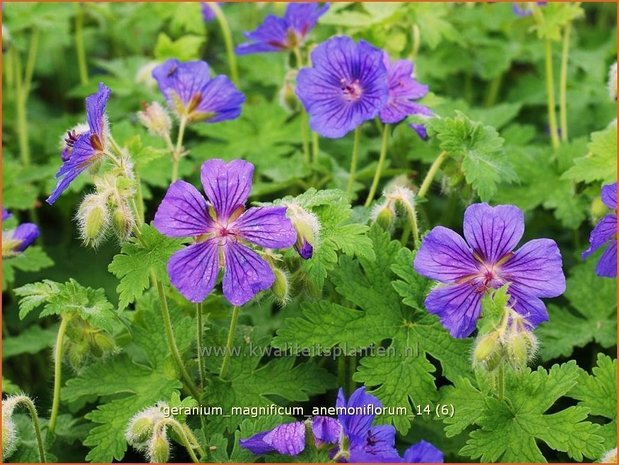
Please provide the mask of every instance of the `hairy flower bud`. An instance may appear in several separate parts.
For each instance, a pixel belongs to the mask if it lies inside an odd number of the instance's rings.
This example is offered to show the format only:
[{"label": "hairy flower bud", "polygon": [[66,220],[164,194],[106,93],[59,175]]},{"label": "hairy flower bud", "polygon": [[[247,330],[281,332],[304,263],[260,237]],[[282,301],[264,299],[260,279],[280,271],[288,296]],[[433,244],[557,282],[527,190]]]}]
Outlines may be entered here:
[{"label": "hairy flower bud", "polygon": [[13,419],[13,408],[5,408],[5,402],[3,399],[2,410],[2,456],[4,460],[10,457],[15,451],[17,447],[17,432],[15,423]]},{"label": "hairy flower bud", "polygon": [[152,102],[152,103],[144,105],[144,110],[137,113],[138,118],[144,127],[145,126],[151,134],[165,139],[168,137],[172,126],[170,117],[167,111],[157,102]]},{"label": "hairy flower bud", "polygon": [[293,203],[285,204],[287,207],[287,216],[291,221],[297,233],[297,240],[294,247],[298,254],[304,259],[310,259],[313,255],[313,251],[319,237],[320,228],[320,224],[316,216],[299,205]]},{"label": "hairy flower bud", "polygon": [[493,371],[497,368],[501,361],[503,348],[502,347],[500,334],[498,331],[494,331],[478,338],[473,354],[473,364],[474,366],[483,368],[489,372]]},{"label": "hairy flower bud", "polygon": [[525,331],[517,331],[510,335],[505,344],[507,355],[507,359],[514,370],[519,370],[524,368],[527,366],[527,362],[533,357],[537,349],[537,340],[533,334],[529,331],[523,330]]},{"label": "hairy flower bud", "polygon": [[384,229],[388,231],[392,229],[395,223],[396,217],[396,212],[393,203],[389,201],[384,202],[376,205],[373,210],[371,216],[374,222],[380,225]]},{"label": "hairy flower bud", "polygon": [[138,450],[143,451],[147,450],[150,439],[153,434],[156,423],[165,418],[162,412],[162,408],[168,405],[164,402],[160,402],[154,407],[150,407],[143,410],[134,415],[129,422],[125,434],[125,438],[129,444]]},{"label": "hairy flower bud", "polygon": [[77,218],[81,236],[85,244],[94,247],[98,245],[105,236],[109,225],[110,216],[107,204],[107,196],[96,193],[94,194],[89,194],[85,197],[78,210]]},{"label": "hairy flower bud", "polygon": [[135,225],[135,218],[129,206],[124,202],[116,207],[112,216],[112,227],[116,235],[121,242],[128,240]]},{"label": "hairy flower bud", "polygon": [[271,289],[276,298],[283,304],[287,303],[289,299],[289,293],[290,289],[289,278],[286,272],[281,269],[277,267],[272,267],[275,278],[274,282]]},{"label": "hairy flower bud", "polygon": [[299,101],[296,95],[295,90],[295,84],[298,71],[295,69],[288,71],[285,76],[283,84],[279,92],[279,102],[282,107],[291,112],[294,112],[300,109]]},{"label": "hairy flower bud", "polygon": [[166,434],[165,427],[158,427],[155,431],[150,441],[148,449],[148,456],[151,463],[167,463],[170,457],[170,444]]}]

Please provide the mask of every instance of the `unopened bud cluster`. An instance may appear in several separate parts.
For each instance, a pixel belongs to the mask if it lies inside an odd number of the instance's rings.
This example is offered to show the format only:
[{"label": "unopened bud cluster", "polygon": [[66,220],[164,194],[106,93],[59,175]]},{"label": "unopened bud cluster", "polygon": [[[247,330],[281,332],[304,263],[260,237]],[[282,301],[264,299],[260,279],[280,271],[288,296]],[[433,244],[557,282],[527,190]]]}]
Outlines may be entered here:
[{"label": "unopened bud cluster", "polygon": [[318,219],[315,214],[307,210],[298,204],[293,202],[283,203],[287,208],[287,216],[292,223],[297,233],[297,239],[294,247],[300,257],[305,260],[309,259],[313,256],[314,250],[318,243],[320,235],[320,224]]},{"label": "unopened bud cluster", "polygon": [[371,219],[385,229],[390,231],[394,226],[397,219],[401,215],[408,219],[416,215],[415,202],[415,193],[408,187],[400,182],[396,182],[387,186],[383,194],[384,200],[375,206],[371,214]]},{"label": "unopened bud cluster", "polygon": [[143,111],[137,113],[138,119],[147,130],[153,135],[164,139],[164,140],[169,138],[172,124],[169,114],[163,106],[157,102],[153,102],[149,104],[145,104]]},{"label": "unopened bud cluster", "polygon": [[502,363],[506,362],[515,370],[520,370],[526,367],[528,362],[533,358],[537,350],[537,339],[529,328],[525,318],[507,306],[501,322],[494,330],[479,336],[476,342],[473,354],[473,363],[475,367],[481,368],[488,372],[494,372]]},{"label": "unopened bud cluster", "polygon": [[93,359],[100,359],[116,352],[117,347],[113,336],[102,330],[91,325],[90,323],[76,315],[73,315],[68,322],[66,332],[67,341],[65,343],[65,349],[66,359],[75,371],[79,371]]}]

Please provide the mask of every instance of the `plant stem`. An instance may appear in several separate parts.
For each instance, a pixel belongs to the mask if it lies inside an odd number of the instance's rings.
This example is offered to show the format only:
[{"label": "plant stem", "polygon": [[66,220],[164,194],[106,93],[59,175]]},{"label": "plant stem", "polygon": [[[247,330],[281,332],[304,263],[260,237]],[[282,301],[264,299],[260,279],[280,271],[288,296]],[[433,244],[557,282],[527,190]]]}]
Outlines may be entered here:
[{"label": "plant stem", "polygon": [[447,157],[448,156],[447,152],[443,151],[439,155],[432,164],[422,183],[422,184],[416,196],[419,199],[424,198],[436,175],[440,167]]},{"label": "plant stem", "polygon": [[320,151],[319,144],[319,137],[317,133],[316,132],[312,132],[312,163],[314,163],[315,164],[318,158],[319,152]]},{"label": "plant stem", "polygon": [[357,163],[358,161],[359,148],[360,130],[360,126],[357,126],[354,133],[354,138],[352,155],[349,176],[347,189],[347,193],[350,198],[352,195],[353,187],[356,174]]},{"label": "plant stem", "polygon": [[184,380],[187,387],[193,396],[197,401],[201,401],[201,395],[186,369],[184,365],[176,343],[174,334],[171,322],[167,300],[163,286],[160,280],[156,278],[156,284],[160,301],[160,305],[168,346],[176,364]]},{"label": "plant stem", "polygon": [[369,193],[365,203],[365,207],[369,207],[373,200],[376,193],[382,172],[386,158],[389,137],[391,128],[389,124],[384,124],[383,127],[381,150],[378,163]]},{"label": "plant stem", "polygon": [[75,41],[79,72],[81,85],[87,85],[89,81],[88,71],[86,59],[83,30],[84,14],[82,4],[76,4],[75,27]]},{"label": "plant stem", "polygon": [[503,74],[500,74],[491,81],[486,96],[485,103],[484,101],[486,107],[490,107],[495,104],[502,84]]},{"label": "plant stem", "polygon": [[38,52],[39,43],[40,39],[40,32],[38,28],[33,29],[29,48],[25,71],[23,83],[23,95],[24,101],[27,101],[29,95],[35,68]]},{"label": "plant stem", "polygon": [[221,29],[225,45],[230,73],[232,81],[239,87],[239,77],[233,40],[230,28],[224,13],[216,2],[210,2],[209,5],[216,17]]},{"label": "plant stem", "polygon": [[419,50],[420,44],[420,30],[417,24],[416,23],[412,25],[412,46],[410,58],[413,62],[416,58]]},{"label": "plant stem", "polygon": [[504,399],[505,395],[505,368],[503,364],[504,363],[501,363],[498,369],[497,380],[497,387],[498,399],[502,401]]},{"label": "plant stem", "polygon": [[19,397],[15,405],[21,404],[25,405],[28,410],[34,427],[35,433],[38,448],[40,463],[46,463],[46,457],[40,426],[39,418],[35,407],[31,399],[25,395]]},{"label": "plant stem", "polygon": [[62,377],[62,365],[63,355],[64,337],[69,320],[67,317],[63,317],[58,330],[54,354],[54,377],[53,398],[50,418],[48,426],[48,430],[50,434],[53,434],[55,430],[59,409]]},{"label": "plant stem", "polygon": [[233,343],[234,343],[234,337],[236,332],[236,328],[240,311],[240,307],[234,306],[232,314],[227,339],[226,346],[224,354],[224,359],[220,371],[220,378],[225,379],[228,373]]},{"label": "plant stem", "polygon": [[203,303],[197,303],[196,306],[196,329],[197,333],[196,335],[197,355],[200,385],[203,389],[205,384],[204,377],[204,366],[202,356],[202,338],[203,332],[202,309]]},{"label": "plant stem", "polygon": [[178,172],[179,164],[181,156],[183,140],[187,123],[187,119],[184,115],[180,120],[178,133],[177,138],[176,146],[172,155],[173,156],[172,177],[172,182],[175,182],[178,178]]},{"label": "plant stem", "polygon": [[409,221],[410,228],[413,238],[413,245],[415,250],[419,244],[419,233],[418,228],[416,208],[414,203],[410,204],[407,203],[405,207]]},{"label": "plant stem", "polygon": [[568,22],[564,30],[561,62],[560,81],[560,113],[561,135],[561,139],[564,143],[568,141],[567,105],[567,100],[566,96],[569,52],[570,44],[571,24]]},{"label": "plant stem", "polygon": [[22,78],[22,71],[21,60],[15,48],[11,46],[11,51],[13,55],[15,78],[15,100],[16,126],[21,162],[24,167],[30,166],[30,154],[28,130],[28,124],[26,112],[26,101]]},{"label": "plant stem", "polygon": [[[309,124],[308,117],[307,113],[301,103],[301,126],[303,145],[303,150],[304,160],[306,164],[310,162],[309,135]],[[296,61],[296,66],[299,71],[303,66],[303,60],[300,48],[298,46],[294,48],[294,53]]]},{"label": "plant stem", "polygon": [[552,44],[550,40],[546,39],[544,44],[545,48],[545,66],[546,80],[547,102],[547,107],[551,142],[553,149],[557,149],[559,147],[560,143],[557,131],[557,123],[555,111],[554,78],[553,74],[552,53]]}]

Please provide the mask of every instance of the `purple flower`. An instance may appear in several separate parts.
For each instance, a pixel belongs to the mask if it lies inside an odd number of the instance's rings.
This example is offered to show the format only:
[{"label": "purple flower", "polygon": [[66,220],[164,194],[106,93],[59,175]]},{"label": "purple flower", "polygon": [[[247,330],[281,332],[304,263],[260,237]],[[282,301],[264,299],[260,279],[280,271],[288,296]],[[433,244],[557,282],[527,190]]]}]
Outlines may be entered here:
[{"label": "purple flower", "polygon": [[337,444],[339,441],[341,436],[342,428],[340,424],[337,420],[330,417],[322,416],[315,416],[312,423],[312,431],[316,446],[321,447],[327,444]]},{"label": "purple flower", "polygon": [[[210,22],[217,18],[213,10],[210,6],[211,2],[200,2],[201,6],[201,12],[204,22]],[[219,4],[219,1],[215,3]]]},{"label": "purple flower", "polygon": [[339,36],[330,39],[316,47],[311,54],[313,67],[300,70],[297,79],[296,93],[310,116],[310,124],[313,130],[325,138],[340,138],[365,121],[374,118],[387,103],[389,89],[386,68],[383,61],[383,51],[364,41],[356,43],[348,37]]},{"label": "purple flower", "polygon": [[[531,5],[530,7],[529,2],[515,2],[512,7],[513,13],[519,16],[523,17],[530,16],[532,13]],[[544,6],[548,1],[539,1],[537,2],[533,2],[539,6]]]},{"label": "purple flower", "polygon": [[5,221],[11,218],[12,216],[12,214],[7,210],[3,208],[2,211],[2,221]]},{"label": "purple flower", "polygon": [[223,292],[228,301],[235,306],[243,305],[259,292],[272,286],[275,278],[270,265],[247,245],[252,244],[269,248],[289,248],[296,242],[296,232],[286,214],[286,207],[256,207],[245,210],[245,205],[251,189],[254,166],[250,163],[242,160],[235,160],[226,164],[223,160],[213,159],[202,164],[201,179],[208,201],[189,182],[177,181],[170,186],[155,215],[154,225],[161,233],[171,237],[195,237],[195,243],[171,256],[167,269],[172,283],[190,302],[202,302],[214,288],[220,267],[224,269]]},{"label": "purple flower", "polygon": [[417,133],[417,135],[423,140],[428,140],[428,135],[426,127],[422,124],[412,123],[408,125]]},{"label": "purple flower", "polygon": [[395,428],[389,425],[372,426],[376,410],[382,408],[382,404],[376,397],[365,392],[365,388],[361,387],[354,391],[347,401],[341,388],[339,392],[336,405],[337,408],[344,409],[345,413],[339,414],[338,419],[342,426],[343,434],[348,438],[349,448],[349,457],[347,461],[352,463],[361,462],[399,462],[400,458],[395,446]]},{"label": "purple flower", "polygon": [[596,267],[596,273],[600,276],[614,278],[617,276],[617,183],[613,183],[602,187],[601,197],[604,204],[609,208],[613,210],[613,213],[606,215],[595,227],[591,232],[589,241],[591,246],[582,254],[582,258],[585,259],[608,242],[608,246],[602,254]]},{"label": "purple flower", "polygon": [[236,54],[241,55],[266,52],[275,52],[295,49],[304,43],[306,37],[321,16],[325,14],[329,8],[328,3],[321,7],[316,3],[289,3],[283,18],[272,15],[268,15],[255,31],[245,33],[246,38],[252,41],[241,45],[236,48]]},{"label": "purple flower", "polygon": [[556,243],[549,239],[537,239],[526,243],[520,249],[513,251],[524,233],[524,216],[522,211],[515,206],[503,205],[492,207],[485,203],[469,205],[464,216],[464,239],[453,231],[441,226],[435,227],[425,238],[415,258],[414,267],[419,274],[441,282],[426,298],[425,305],[429,312],[439,315],[442,325],[449,330],[452,336],[460,338],[472,334],[481,312],[481,299],[487,291],[509,284],[510,303],[516,311],[527,319],[530,325],[535,326],[549,318],[542,298],[557,297],[565,291],[565,279],[562,269],[562,258]]},{"label": "purple flower", "polygon": [[422,440],[408,448],[405,452],[403,457],[402,462],[407,463],[444,463],[444,458],[443,453],[431,443]]},{"label": "purple flower", "polygon": [[406,60],[401,60],[391,61],[388,54],[384,52],[384,63],[387,70],[388,86],[388,99],[386,104],[380,111],[379,115],[383,123],[395,124],[401,121],[409,115],[414,114],[426,116],[431,116],[432,112],[425,106],[414,102],[428,94],[428,86],[421,84],[413,78],[413,63]]},{"label": "purple flower", "polygon": [[247,439],[240,439],[240,446],[250,451],[255,454],[264,454],[274,452],[285,455],[295,456],[301,453],[305,447],[305,436],[306,430],[304,422],[294,422],[280,425],[269,431],[259,433]]},{"label": "purple flower", "polygon": [[208,64],[202,61],[181,62],[175,59],[170,59],[153,69],[152,75],[157,82],[169,105],[180,118],[186,118],[190,122],[203,122],[213,123],[237,118],[240,114],[245,97],[226,76],[220,75],[211,79]]},{"label": "purple flower", "polygon": [[109,126],[105,112],[105,108],[111,92],[109,88],[100,82],[98,92],[86,98],[86,109],[88,126],[79,125],[73,130],[69,131],[65,140],[66,144],[61,155],[63,164],[55,176],[59,179],[55,188],[47,200],[50,205],[54,203],[76,177],[103,157],[106,152]]},{"label": "purple flower", "polygon": [[[29,223],[23,223],[14,229],[2,232],[2,256],[4,257],[13,256],[24,251],[28,247],[39,237],[40,233],[39,229],[35,224]],[[5,210],[3,210],[3,219]]]}]

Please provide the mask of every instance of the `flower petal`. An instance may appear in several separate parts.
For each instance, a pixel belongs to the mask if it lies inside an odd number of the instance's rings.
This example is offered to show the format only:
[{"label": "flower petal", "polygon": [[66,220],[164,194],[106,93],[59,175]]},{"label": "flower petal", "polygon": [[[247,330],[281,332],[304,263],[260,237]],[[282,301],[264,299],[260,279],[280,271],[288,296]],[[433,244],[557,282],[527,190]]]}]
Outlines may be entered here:
[{"label": "flower petal", "polygon": [[185,298],[192,302],[197,303],[202,302],[214,288],[217,278],[219,269],[218,244],[216,241],[211,239],[201,243],[191,245],[175,253],[170,259],[167,266],[167,270],[171,282]]},{"label": "flower petal", "polygon": [[478,265],[473,256],[473,252],[460,235],[449,229],[438,225],[425,237],[421,246],[415,257],[414,268],[416,272],[428,278],[447,283],[452,283],[463,277],[478,273]]},{"label": "flower petal", "polygon": [[608,207],[613,210],[617,209],[617,183],[615,183],[603,186],[601,190],[601,198],[604,204]]},{"label": "flower petal", "polygon": [[476,287],[467,282],[462,284],[439,286],[429,293],[425,301],[425,305],[429,312],[439,316],[442,324],[450,333],[453,337],[462,338],[469,336],[475,329],[476,324],[481,312],[481,303],[482,293],[477,292]]},{"label": "flower petal", "polygon": [[306,430],[304,422],[294,422],[296,423],[283,424],[278,426],[266,434],[263,439],[265,443],[272,446],[274,450],[281,454],[295,456],[302,452],[305,447],[305,436]]},{"label": "flower petal", "polygon": [[288,248],[295,244],[297,237],[297,233],[291,222],[286,216],[286,207],[254,207],[245,212],[235,221],[233,226],[240,234],[246,240],[263,247],[274,248]]},{"label": "flower petal", "polygon": [[254,435],[249,438],[240,440],[240,446],[248,450],[253,453],[258,455],[262,454],[266,454],[275,451],[271,445],[264,442],[264,437],[271,432],[269,431],[264,431]]},{"label": "flower petal", "polygon": [[269,264],[254,251],[243,245],[230,241],[225,246],[225,272],[223,280],[223,292],[226,298],[232,305],[241,306],[250,300],[258,293],[271,287],[275,279],[273,272]]},{"label": "flower petal", "polygon": [[493,208],[486,203],[469,205],[464,215],[464,236],[469,245],[475,250],[485,262],[493,264],[513,250],[522,237],[524,230],[524,213],[518,208],[511,205],[500,205]]},{"label": "flower petal", "polygon": [[88,96],[85,100],[88,125],[92,133],[103,139],[103,135],[107,132],[107,119],[105,115],[105,111],[106,105],[111,93],[110,89],[102,83],[99,83],[98,92],[95,94]]},{"label": "flower petal", "polygon": [[183,105],[187,106],[195,95],[199,94],[204,86],[210,81],[210,72],[208,64],[203,61],[197,61],[181,62],[176,59],[170,59],[153,69],[152,76],[157,82],[161,91],[164,95],[172,108],[176,107],[175,98],[179,98]]},{"label": "flower petal", "polygon": [[254,43],[250,42],[239,45],[236,49],[237,54],[241,55],[264,52],[272,52],[284,50],[288,47],[287,38],[288,25],[285,20],[274,15],[268,15],[260,25],[252,32],[245,33],[246,38]]},{"label": "flower petal", "polygon": [[288,26],[292,28],[301,37],[301,41],[306,36],[315,25],[320,17],[326,13],[330,7],[328,3],[320,6],[315,2],[298,3],[294,2],[288,4],[284,18]]},{"label": "flower petal", "polygon": [[395,442],[396,432],[394,427],[390,425],[379,425],[371,428],[368,432],[366,437],[352,440],[351,443],[351,462],[359,462],[363,461],[378,462],[399,462],[400,458],[398,452],[395,448]]},{"label": "flower petal", "polygon": [[316,446],[320,447],[325,444],[338,444],[342,433],[342,428],[339,422],[333,418],[325,416],[314,416],[312,423],[312,431],[315,441]]},{"label": "flower petal", "polygon": [[196,108],[192,113],[196,121],[200,120],[203,115],[206,123],[213,123],[235,119],[241,114],[242,106],[245,100],[244,94],[240,92],[229,78],[222,75],[215,77],[203,86],[200,90],[200,102]]},{"label": "flower petal", "polygon": [[439,449],[429,442],[422,440],[408,448],[404,453],[402,462],[407,463],[444,463],[444,455]]},{"label": "flower petal", "polygon": [[170,237],[181,237],[198,236],[209,231],[213,224],[213,221],[209,215],[207,203],[204,198],[194,186],[184,181],[180,180],[171,185],[160,204],[154,218],[154,226],[161,233]]},{"label": "flower petal", "polygon": [[616,278],[617,274],[617,241],[615,240],[610,243],[608,248],[603,252],[596,267],[596,272],[599,276],[603,277]]},{"label": "flower petal", "polygon": [[347,402],[341,387],[338,394],[336,405],[338,407],[357,409],[354,411],[360,413],[343,413],[338,415],[338,419],[342,427],[344,432],[351,442],[358,439],[365,439],[370,429],[372,423],[376,414],[366,413],[362,412],[371,405],[375,407],[382,407],[382,403],[374,396],[366,393],[364,386],[354,391]]},{"label": "flower petal", "polygon": [[213,205],[219,221],[226,221],[237,208],[244,206],[251,190],[254,167],[251,163],[243,160],[236,160],[226,163],[220,159],[212,159],[203,163],[201,169],[201,179],[204,190],[209,200]]},{"label": "flower petal", "polygon": [[597,224],[591,232],[589,240],[590,244],[589,248],[583,252],[582,257],[584,259],[588,257],[607,242],[617,235],[617,215],[607,215]]},{"label": "flower petal", "polygon": [[501,266],[500,275],[504,280],[511,283],[511,287],[515,286],[528,294],[540,297],[556,297],[564,293],[566,285],[565,278],[562,268],[562,256],[555,241],[548,239],[537,239],[526,243],[519,249]]},{"label": "flower petal", "polygon": [[516,312],[525,317],[530,324],[534,327],[536,327],[541,323],[548,320],[548,313],[545,304],[537,297],[527,293],[517,286],[511,285],[508,291],[511,297],[509,302],[513,307]]},{"label": "flower petal", "polygon": [[17,252],[22,252],[28,247],[39,237],[40,233],[38,226],[32,223],[23,223],[16,227],[17,228],[13,231],[11,239],[20,241],[15,250]]}]

